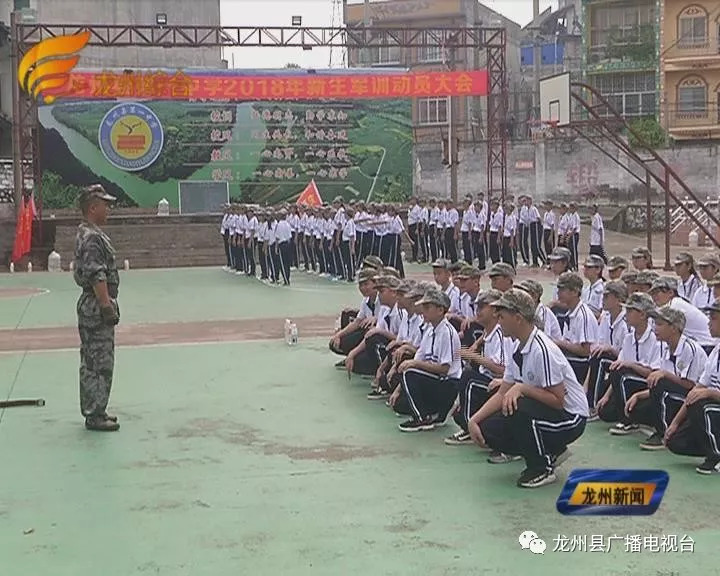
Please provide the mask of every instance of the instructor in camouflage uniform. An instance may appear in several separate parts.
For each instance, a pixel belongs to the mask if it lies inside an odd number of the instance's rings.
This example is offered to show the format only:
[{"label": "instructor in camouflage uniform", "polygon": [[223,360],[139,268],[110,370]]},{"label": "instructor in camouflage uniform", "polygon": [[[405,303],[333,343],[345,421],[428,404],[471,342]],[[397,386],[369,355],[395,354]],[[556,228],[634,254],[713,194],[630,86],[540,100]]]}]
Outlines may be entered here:
[{"label": "instructor in camouflage uniform", "polygon": [[108,237],[99,227],[107,223],[109,204],[116,199],[107,193],[101,185],[97,184],[84,189],[79,196],[79,203],[83,218],[78,230],[76,239],[74,280],[83,289],[77,304],[78,327],[81,342],[80,355],[80,403],[87,430],[114,431],[120,429],[116,417],[108,415],[106,410],[111,390],[114,365],[114,343],[115,327],[119,321],[119,308],[117,302],[119,278],[115,260],[115,252]]}]

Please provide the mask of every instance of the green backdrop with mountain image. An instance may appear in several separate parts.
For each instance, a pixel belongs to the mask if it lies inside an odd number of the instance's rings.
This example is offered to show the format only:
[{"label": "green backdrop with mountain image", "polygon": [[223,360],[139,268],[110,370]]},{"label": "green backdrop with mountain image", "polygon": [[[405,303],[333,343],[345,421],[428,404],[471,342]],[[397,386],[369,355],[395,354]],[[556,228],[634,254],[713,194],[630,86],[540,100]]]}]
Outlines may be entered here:
[{"label": "green backdrop with mountain image", "polygon": [[153,207],[163,198],[178,206],[178,181],[229,180],[231,197],[239,201],[266,204],[294,201],[313,177],[325,201],[340,195],[347,199],[402,201],[411,195],[413,177],[412,154],[413,139],[410,104],[407,100],[365,100],[349,102],[325,101],[284,102],[202,103],[171,101],[142,101],[160,120],[164,137],[162,152],[153,163],[140,171],[130,172],[110,163],[100,148],[98,132],[103,118],[119,102],[97,101],[68,101],[40,107],[42,190],[44,207],[63,208],[71,205],[79,187],[98,181],[119,198],[120,205]]}]

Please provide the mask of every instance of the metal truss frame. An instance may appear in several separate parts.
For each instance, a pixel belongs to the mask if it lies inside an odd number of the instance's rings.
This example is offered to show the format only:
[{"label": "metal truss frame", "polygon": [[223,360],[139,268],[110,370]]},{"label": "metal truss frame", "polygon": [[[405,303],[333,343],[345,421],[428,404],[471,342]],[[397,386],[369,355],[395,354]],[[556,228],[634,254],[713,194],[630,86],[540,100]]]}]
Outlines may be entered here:
[{"label": "metal truss frame", "polygon": [[423,28],[346,26],[342,27],[251,27],[67,24],[24,23],[14,12],[11,19],[13,86],[13,159],[16,206],[26,183],[38,191],[40,184],[39,162],[40,146],[36,103],[21,90],[16,75],[17,65],[32,46],[47,38],[87,31],[91,34],[88,46],[105,47],[192,47],[300,47],[308,50],[317,47],[342,47],[360,49],[372,47],[393,47],[420,48],[440,45],[450,49],[486,50],[488,63],[487,150],[487,200],[499,196],[503,201],[507,190],[507,136],[504,128],[508,105],[508,87],[506,73],[506,31],[502,28],[466,27],[451,27],[431,30]]}]

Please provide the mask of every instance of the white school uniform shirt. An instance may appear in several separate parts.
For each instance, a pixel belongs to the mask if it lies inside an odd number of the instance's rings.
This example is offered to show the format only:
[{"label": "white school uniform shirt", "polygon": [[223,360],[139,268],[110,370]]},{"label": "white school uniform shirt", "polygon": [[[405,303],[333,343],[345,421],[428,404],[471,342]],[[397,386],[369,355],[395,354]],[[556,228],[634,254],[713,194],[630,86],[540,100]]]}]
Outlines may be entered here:
[{"label": "white school uniform shirt", "polygon": [[363,220],[367,218],[367,214],[364,212],[356,212],[353,218],[355,225],[355,229],[357,233],[363,233],[367,231],[367,225]]},{"label": "white school uniform shirt", "polygon": [[535,205],[531,205],[533,206],[528,207],[528,219],[529,223],[535,223],[540,222],[540,215],[539,210]]},{"label": "white school uniform shirt", "polygon": [[503,228],[503,237],[508,238],[512,237],[515,235],[517,227],[517,218],[513,212],[505,217],[505,220]]},{"label": "white school uniform shirt", "polygon": [[591,222],[590,238],[589,242],[591,246],[602,246],[604,243],[604,226],[601,214],[597,213],[593,215]]},{"label": "white school uniform shirt", "polygon": [[290,223],[286,220],[281,220],[277,222],[275,230],[276,238],[278,243],[289,242],[292,238],[292,229]]},{"label": "white school uniform shirt", "polygon": [[697,308],[682,298],[676,297],[671,300],[669,304],[671,308],[683,312],[686,320],[685,325],[684,335],[698,342],[701,346],[708,345],[715,345],[717,342],[710,335],[707,316]]},{"label": "white school uniform shirt", "polygon": [[416,347],[420,342],[422,335],[421,327],[423,323],[422,315],[416,313],[411,315],[406,311],[397,336],[397,340],[402,343],[409,343]]},{"label": "white school uniform shirt", "polygon": [[428,224],[429,220],[429,211],[427,207],[421,209],[420,221],[424,224]]},{"label": "white school uniform shirt", "polygon": [[440,212],[439,208],[435,207],[429,210],[429,225],[432,226],[437,226],[439,221],[440,216]]},{"label": "white school uniform shirt", "polygon": [[457,379],[461,377],[462,369],[460,354],[461,344],[457,330],[444,318],[436,327],[426,323],[422,339],[414,358],[421,361],[450,366],[446,377]]},{"label": "white school uniform shirt", "polygon": [[626,312],[623,307],[614,322],[611,318],[610,312],[606,310],[601,313],[598,331],[598,343],[604,346],[610,346],[619,352],[630,329],[626,321]]},{"label": "white school uniform shirt", "polygon": [[661,346],[655,335],[653,327],[649,321],[647,327],[639,339],[636,338],[637,334],[635,330],[631,329],[629,333],[625,336],[618,358],[621,361],[639,364],[653,370],[659,369],[661,365]]},{"label": "white school uniform shirt", "polygon": [[246,214],[241,214],[243,215],[239,215],[237,226],[237,231],[238,235],[243,236],[244,236],[246,230],[248,225],[248,220]]},{"label": "white school uniform shirt", "polygon": [[581,301],[572,312],[568,313],[568,320],[565,324],[562,334],[562,339],[573,344],[592,343],[597,342],[598,323],[594,314],[590,308]]},{"label": "white school uniform shirt", "polygon": [[580,233],[581,226],[581,222],[578,212],[573,212],[575,213],[570,214],[569,220],[570,228],[571,232],[576,233]]},{"label": "white school uniform shirt", "polygon": [[525,226],[529,225],[530,221],[529,216],[530,216],[529,212],[529,208],[526,206],[522,206],[519,210],[518,220],[521,225]]},{"label": "white school uniform shirt", "polygon": [[[514,341],[510,338],[505,337],[499,322],[484,338],[482,355],[491,361],[505,367],[511,359],[514,349]],[[478,367],[479,372],[490,377],[494,377],[493,373],[485,366]]]},{"label": "white school uniform shirt", "polygon": [[451,314],[462,314],[460,304],[460,289],[451,282],[448,287],[444,292],[450,300],[450,307],[448,311]]},{"label": "white school uniform shirt", "polygon": [[[563,353],[548,335],[535,328],[524,345],[519,340],[514,344],[512,360],[507,363],[503,380],[510,383],[522,383],[540,388],[546,388],[564,384],[565,392],[563,403],[564,410],[571,414],[582,417],[588,417],[589,411],[586,393],[578,381],[572,368]],[[522,359],[519,365],[518,358]]]},{"label": "white school uniform shirt", "polygon": [[475,220],[477,216],[475,212],[474,206],[471,206],[464,210],[463,213],[460,229],[461,232],[469,232],[472,230]]},{"label": "white school uniform shirt", "polygon": [[475,217],[473,222],[472,231],[475,232],[483,232],[486,226],[487,213],[483,208],[479,212],[475,211]]},{"label": "white school uniform shirt", "polygon": [[327,218],[329,219],[324,220],[324,224],[323,229],[325,239],[331,240],[334,238],[334,234],[336,230],[336,223],[333,219]]},{"label": "white school uniform shirt", "polygon": [[459,304],[460,310],[460,314],[465,318],[471,319],[475,318],[475,300],[477,295],[473,296],[467,292],[463,292],[460,296],[460,300]]},{"label": "white school uniform shirt", "polygon": [[268,225],[267,220],[262,222],[258,222],[258,225],[256,229],[256,236],[257,240],[261,242],[265,242]]},{"label": "white school uniform shirt", "polygon": [[259,225],[257,217],[254,216],[248,220],[247,225],[245,229],[245,238],[249,240],[253,238],[255,235]]},{"label": "white school uniform shirt", "polygon": [[390,219],[388,215],[386,213],[382,214],[376,219],[379,222],[374,227],[376,235],[383,237],[389,234],[389,225]]},{"label": "white school uniform shirt", "polygon": [[701,386],[708,388],[720,389],[720,344],[718,344],[712,351],[705,365],[705,367],[700,377],[696,383]]},{"label": "white school uniform shirt", "polygon": [[353,219],[347,219],[344,225],[342,232],[342,240],[347,241],[354,240],[356,236],[356,225]]},{"label": "white school uniform shirt", "polygon": [[390,234],[400,235],[405,231],[404,225],[400,216],[397,215],[391,219],[388,224],[388,229]]},{"label": "white school uniform shirt", "polygon": [[235,214],[231,216],[231,217],[228,223],[228,227],[230,235],[234,235],[238,234],[239,226],[239,215]]},{"label": "white school uniform shirt", "polygon": [[661,369],[674,374],[680,378],[686,379],[692,382],[698,382],[707,362],[707,355],[702,348],[700,344],[682,334],[676,348],[673,352],[665,342],[661,344],[662,353],[661,360]]},{"label": "white school uniform shirt", "polygon": [[231,214],[225,214],[222,219],[220,227],[220,233],[224,235],[226,231],[228,231],[229,230],[228,225],[229,219],[230,221]]},{"label": "white school uniform shirt", "polygon": [[278,222],[274,222],[268,225],[267,234],[267,243],[270,245],[275,245],[277,242],[277,228]]},{"label": "white school uniform shirt", "polygon": [[417,203],[408,211],[408,225],[415,225],[421,221],[422,213],[422,209]]},{"label": "white school uniform shirt", "polygon": [[556,217],[555,213],[551,210],[545,212],[543,219],[543,228],[546,230],[554,230],[556,226]]},{"label": "white school uniform shirt", "polygon": [[595,314],[600,313],[603,309],[604,283],[603,279],[598,279],[592,284],[584,286],[581,295],[581,300],[591,308]]},{"label": "white school uniform shirt", "polygon": [[691,302],[694,306],[701,310],[706,307],[711,305],[715,301],[713,294],[713,288],[708,286],[703,282],[698,288],[695,292]]},{"label": "white school uniform shirt", "polygon": [[559,235],[563,236],[569,233],[571,228],[570,223],[570,216],[566,213],[560,217],[557,231]]},{"label": "white school uniform shirt", "polygon": [[686,281],[682,281],[682,279],[678,278],[678,284],[677,288],[678,296],[685,298],[688,302],[692,302],[697,291],[701,285],[701,281],[698,276],[692,274]]},{"label": "white school uniform shirt", "polygon": [[389,332],[396,336],[399,332],[402,321],[407,313],[396,304],[391,308],[381,304],[377,325],[381,329]]},{"label": "white school uniform shirt", "polygon": [[381,305],[379,301],[379,296],[376,295],[371,304],[371,300],[368,296],[362,300],[357,317],[357,319],[361,320],[373,317],[377,319],[379,317],[381,310]]},{"label": "white school uniform shirt", "polygon": [[490,223],[490,232],[499,232],[503,228],[504,214],[503,210],[499,208],[497,211],[491,214]]},{"label": "white school uniform shirt", "polygon": [[440,212],[438,220],[438,228],[443,230],[448,227],[448,212],[446,208],[442,208]]},{"label": "white school uniform shirt", "polygon": [[298,230],[299,220],[299,216],[293,213],[287,215],[286,219],[291,229],[291,232],[296,233]]},{"label": "white school uniform shirt", "polygon": [[559,340],[562,338],[562,334],[558,320],[555,314],[547,306],[542,303],[539,303],[536,309],[536,316],[543,327],[543,331],[553,340]]},{"label": "white school uniform shirt", "polygon": [[334,224],[337,231],[342,230],[344,224],[347,219],[346,217],[344,208],[340,207],[337,211],[333,219]]}]

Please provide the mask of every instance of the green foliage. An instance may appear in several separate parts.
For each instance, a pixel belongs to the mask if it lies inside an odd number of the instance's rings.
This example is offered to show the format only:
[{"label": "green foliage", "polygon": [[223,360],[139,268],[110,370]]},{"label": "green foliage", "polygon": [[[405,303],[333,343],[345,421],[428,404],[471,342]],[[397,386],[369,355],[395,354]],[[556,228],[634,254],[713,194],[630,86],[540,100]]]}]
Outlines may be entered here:
[{"label": "green foliage", "polygon": [[650,25],[645,25],[638,27],[629,33],[621,34],[617,27],[612,28],[608,36],[606,51],[607,58],[612,59],[642,63],[655,61],[656,55],[656,37],[654,27]]},{"label": "green foliage", "polygon": [[43,172],[41,181],[42,189],[41,193],[42,197],[42,205],[44,209],[55,209],[70,208],[76,206],[76,199],[81,188],[78,186],[64,184],[60,175],[50,171]]},{"label": "green foliage", "polygon": [[[649,146],[653,149],[661,148],[665,146],[666,140],[666,134],[662,127],[654,117],[646,117],[633,120],[630,124],[631,129],[638,134],[645,144]],[[634,148],[640,147],[640,143],[631,132],[628,135],[630,146]]]},{"label": "green foliage", "polygon": [[380,185],[379,181],[374,195],[378,201],[388,203],[405,203],[412,197],[412,182],[406,174],[390,174],[382,179],[382,186],[380,190],[377,189]]}]

